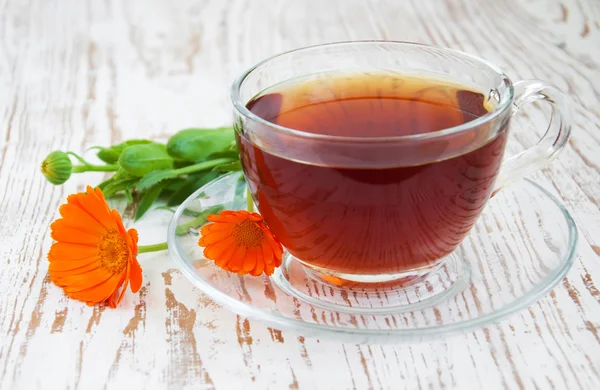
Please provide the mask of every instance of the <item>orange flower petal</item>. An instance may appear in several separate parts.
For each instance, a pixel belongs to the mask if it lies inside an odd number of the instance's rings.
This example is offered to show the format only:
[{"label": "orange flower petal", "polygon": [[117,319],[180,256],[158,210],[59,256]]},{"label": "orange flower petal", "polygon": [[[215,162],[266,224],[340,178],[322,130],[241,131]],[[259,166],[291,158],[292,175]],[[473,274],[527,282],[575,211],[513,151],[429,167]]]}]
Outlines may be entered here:
[{"label": "orange flower petal", "polygon": [[273,263],[274,259],[274,254],[271,246],[268,242],[264,241],[261,246],[262,254],[261,252],[263,262],[266,264],[270,264]]},{"label": "orange flower petal", "polygon": [[215,258],[215,264],[220,267],[227,269],[229,269],[228,264],[230,261],[237,247],[233,246],[228,246],[219,256]]},{"label": "orange flower petal", "polygon": [[274,258],[274,262],[272,263],[277,265],[277,266],[281,265],[282,256],[283,254],[283,250],[281,244],[278,243],[273,241],[269,241],[269,245],[270,245],[273,252]]},{"label": "orange flower petal", "polygon": [[110,216],[116,225],[118,230],[120,234],[125,235],[127,232],[123,224],[122,219],[120,215],[117,211],[113,209],[114,210],[109,210],[109,212]]},{"label": "orange flower petal", "polygon": [[240,221],[246,218],[244,217],[249,214],[247,211],[243,210],[236,211],[230,210],[224,210],[219,213],[221,215],[228,215],[238,217],[238,218]]},{"label": "orange flower petal", "polygon": [[101,265],[97,260],[97,258],[90,258],[87,263],[84,262],[80,263],[71,261],[69,262],[58,262],[50,263],[49,267],[49,271],[51,279],[59,278],[64,276],[77,275],[89,272],[101,267]]},{"label": "orange flower petal", "polygon": [[54,273],[50,274],[50,279],[57,285],[65,289],[69,288],[69,291],[78,291],[89,288],[104,282],[110,278],[113,274],[107,273],[100,268],[96,268],[96,269],[78,274],[62,275]]},{"label": "orange flower petal", "polygon": [[110,230],[117,229],[117,225],[110,212],[110,209],[103,198],[99,197],[95,191],[88,186],[87,193],[80,193],[72,195],[67,198],[68,203],[75,205],[81,208],[102,225],[105,230]]},{"label": "orange flower petal", "polygon": [[[129,284],[131,268],[129,264],[128,264],[126,272],[126,276],[123,284],[118,287],[113,294],[109,300],[109,305],[114,308],[115,306],[121,302],[125,294],[127,288]],[[117,295],[119,288],[121,288],[121,291],[119,295],[117,300],[115,302],[115,298]]]},{"label": "orange flower petal", "polygon": [[218,231],[229,230],[231,231],[234,228],[235,224],[231,223],[210,223],[202,226],[201,230],[201,234],[204,235],[214,232]]},{"label": "orange flower petal", "polygon": [[228,265],[229,265],[230,270],[234,272],[237,272],[242,270],[247,250],[247,248],[243,246],[238,246],[234,252]]},{"label": "orange flower petal", "polygon": [[75,275],[68,277],[61,278],[61,287],[64,287],[64,292],[75,292],[84,290],[92,288],[95,286],[102,284],[111,279],[114,275],[107,273],[89,273],[91,274],[79,275]]},{"label": "orange flower petal", "polygon": [[71,243],[57,242],[52,245],[50,250],[48,254],[48,258],[50,262],[57,261],[71,261],[83,259],[86,259],[90,257],[97,257],[98,253],[98,248],[87,245],[83,245]]},{"label": "orange flower petal", "polygon": [[142,285],[143,278],[142,277],[142,269],[139,263],[135,257],[131,260],[131,270],[130,279],[131,283],[130,288],[133,293],[137,293],[140,289]]},{"label": "orange flower petal", "polygon": [[255,267],[258,261],[262,261],[261,256],[262,258],[262,252],[257,248],[250,248],[252,249],[248,249],[241,271],[245,274],[246,274],[253,270]]},{"label": "orange flower petal", "polygon": [[[220,233],[227,234],[228,239],[233,232],[233,224],[223,224],[226,225],[219,230],[214,229],[208,230],[201,230],[201,237],[199,241],[199,246],[207,246],[220,240],[208,238],[208,236],[216,233]],[[211,224],[211,226],[219,225],[221,224]]]},{"label": "orange flower petal", "polygon": [[261,259],[261,260],[256,262],[256,265],[255,268],[249,273],[254,276],[258,276],[261,275],[264,270],[265,266],[265,262]]},{"label": "orange flower petal", "polygon": [[[108,303],[111,308],[116,308],[117,304],[120,303],[123,297],[127,287],[127,279],[126,279],[119,285],[118,285],[114,292],[107,300]],[[123,283],[125,283],[124,287]]]},{"label": "orange flower petal", "polygon": [[228,210],[226,210],[221,212],[221,214],[238,216],[240,220],[250,219],[251,220],[256,222],[261,221],[265,220],[264,219],[260,214],[256,213],[251,213],[245,210],[234,211]]},{"label": "orange flower petal", "polygon": [[62,221],[64,221],[74,228],[80,229],[80,230],[92,233],[98,232],[104,232],[105,230],[101,224],[83,209],[79,207],[72,204],[66,204],[60,205],[59,212],[63,218]]},{"label": "orange flower petal", "polygon": [[230,230],[224,230],[220,231],[212,232],[206,235],[203,235],[201,238],[202,243],[200,245],[204,246],[221,241],[225,240],[230,242],[234,244],[231,239],[232,231]]},{"label": "orange flower petal", "polygon": [[264,219],[260,214],[254,213],[248,213],[248,214],[247,218],[255,222],[260,222],[264,221]]},{"label": "orange flower petal", "polygon": [[222,214],[216,214],[218,215],[212,214],[208,216],[207,215],[207,220],[211,222],[233,223],[237,223],[242,221],[244,219],[242,219],[238,216],[227,214],[223,214],[223,212],[220,213]]},{"label": "orange flower petal", "polygon": [[72,298],[81,300],[90,303],[98,303],[106,301],[114,292],[122,281],[120,275],[114,275],[109,279],[102,283],[98,284],[87,289],[76,291],[67,291],[65,288],[65,293]]},{"label": "orange flower petal", "polygon": [[65,261],[56,261],[50,262],[49,267],[49,272],[74,272],[78,270],[83,267],[86,267],[92,265],[98,266],[98,260],[97,256],[93,256],[95,257],[90,257],[86,259],[79,260]]},{"label": "orange flower petal", "polygon": [[93,188],[90,186],[86,186],[86,192],[89,194],[93,191],[103,204],[107,204],[106,199],[101,189],[99,188]]},{"label": "orange flower petal", "polygon": [[265,268],[264,271],[265,275],[270,276],[274,273],[274,266],[270,264],[265,264]]},{"label": "orange flower petal", "polygon": [[230,240],[223,240],[217,242],[206,245],[204,252],[205,257],[212,259],[216,259],[222,256],[225,251],[229,248],[235,247]]},{"label": "orange flower petal", "polygon": [[263,226],[263,230],[265,234],[270,238],[264,241],[269,243],[273,251],[275,258],[281,260],[281,258],[283,254],[283,248],[281,244],[277,239],[272,233],[270,230]]},{"label": "orange flower petal", "polygon": [[51,225],[51,236],[54,240],[62,242],[84,245],[97,246],[102,239],[102,231],[94,234],[79,230],[70,226],[64,219],[55,220]]},{"label": "orange flower petal", "polygon": [[128,235],[130,240],[129,244],[132,256],[136,256],[138,253],[138,245],[137,247],[138,241],[138,233],[136,229],[129,229],[127,232]]}]

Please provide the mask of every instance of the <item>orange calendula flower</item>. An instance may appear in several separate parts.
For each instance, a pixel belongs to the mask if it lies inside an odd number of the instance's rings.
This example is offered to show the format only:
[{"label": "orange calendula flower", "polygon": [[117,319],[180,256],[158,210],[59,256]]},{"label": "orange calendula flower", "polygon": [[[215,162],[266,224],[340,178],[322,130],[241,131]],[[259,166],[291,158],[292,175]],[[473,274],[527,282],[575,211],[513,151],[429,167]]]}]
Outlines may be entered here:
[{"label": "orange calendula flower", "polygon": [[236,211],[223,210],[218,214],[212,214],[207,217],[208,221],[213,223],[205,225],[201,228],[201,237],[198,245],[205,247],[204,256],[209,259],[214,260],[216,265],[226,270],[240,274],[249,274],[257,276],[263,273],[267,275],[273,274],[275,268],[281,266],[283,249],[280,243],[266,225],[262,216],[256,213],[250,213],[244,210]]},{"label": "orange calendula flower", "polygon": [[69,297],[83,301],[90,305],[106,301],[113,309],[122,299],[129,282],[131,282],[131,291],[135,293],[140,289],[142,282],[142,270],[136,258],[138,235],[135,229],[125,230],[120,216],[117,211],[110,209],[101,191],[88,186],[87,192],[70,195],[67,199],[67,203],[62,205],[59,211],[62,217],[51,224],[51,236],[55,241],[48,254],[50,279],[63,290]]}]

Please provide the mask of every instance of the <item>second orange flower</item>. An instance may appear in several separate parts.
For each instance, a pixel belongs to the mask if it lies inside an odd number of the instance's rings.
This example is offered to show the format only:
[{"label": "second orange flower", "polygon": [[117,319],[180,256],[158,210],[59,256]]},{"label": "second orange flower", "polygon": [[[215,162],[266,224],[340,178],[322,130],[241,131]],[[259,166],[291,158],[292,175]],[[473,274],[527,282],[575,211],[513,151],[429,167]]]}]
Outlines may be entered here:
[{"label": "second orange flower", "polygon": [[262,216],[256,213],[250,213],[244,210],[236,211],[225,210],[217,214],[208,215],[207,219],[210,223],[201,228],[201,237],[198,245],[205,247],[204,256],[209,259],[214,260],[216,265],[228,271],[240,274],[250,274],[256,276],[261,274],[272,275],[275,268],[280,266],[282,262],[283,249],[280,243],[266,225]]}]

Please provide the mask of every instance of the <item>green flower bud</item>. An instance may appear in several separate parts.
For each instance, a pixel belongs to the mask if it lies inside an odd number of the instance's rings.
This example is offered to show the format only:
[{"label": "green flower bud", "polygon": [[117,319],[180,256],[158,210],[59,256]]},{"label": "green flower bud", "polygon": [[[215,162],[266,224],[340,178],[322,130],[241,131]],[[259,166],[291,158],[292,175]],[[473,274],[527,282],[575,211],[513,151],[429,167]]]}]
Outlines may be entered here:
[{"label": "green flower bud", "polygon": [[41,171],[49,182],[55,185],[60,185],[67,181],[71,175],[73,167],[72,163],[69,157],[65,152],[59,151],[52,151],[41,164]]}]

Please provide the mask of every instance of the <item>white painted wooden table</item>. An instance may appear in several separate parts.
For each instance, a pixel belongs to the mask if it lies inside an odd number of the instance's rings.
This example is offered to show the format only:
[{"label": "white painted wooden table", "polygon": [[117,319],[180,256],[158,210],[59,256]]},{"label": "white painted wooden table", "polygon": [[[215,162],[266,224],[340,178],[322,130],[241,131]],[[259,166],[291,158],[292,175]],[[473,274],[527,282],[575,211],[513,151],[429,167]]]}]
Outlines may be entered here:
[{"label": "white painted wooden table", "polygon": [[[0,389],[114,389],[163,388],[274,389],[293,388],[318,389],[374,388],[471,389],[600,389],[600,293],[593,283],[600,278],[600,5],[597,0],[496,0],[330,1],[76,0],[0,0]],[[281,51],[315,43],[359,39],[390,39],[431,43],[467,51],[496,63],[513,78],[544,78],[573,96],[575,119],[572,141],[560,158],[533,178],[562,197],[578,223],[582,237],[576,262],[570,273],[546,298],[497,325],[435,342],[397,345],[352,345],[273,330],[260,323],[249,321],[217,306],[181,276],[166,253],[141,255],[145,282],[139,295],[128,294],[117,310],[92,307],[68,299],[48,279],[46,254],[51,244],[48,227],[68,194],[100,181],[102,174],[79,175],[60,188],[49,185],[39,172],[39,162],[52,149],[80,151],[97,144],[108,145],[130,137],[164,137],[187,126],[215,126],[230,123],[229,85],[235,76],[254,62]],[[170,213],[156,212],[139,226],[142,244],[162,241]],[[545,123],[543,112],[532,107],[516,119],[513,128],[541,129]],[[530,138],[517,131],[509,150],[518,150]]]}]

